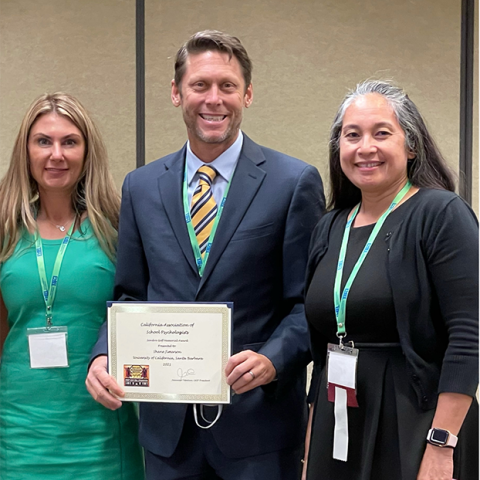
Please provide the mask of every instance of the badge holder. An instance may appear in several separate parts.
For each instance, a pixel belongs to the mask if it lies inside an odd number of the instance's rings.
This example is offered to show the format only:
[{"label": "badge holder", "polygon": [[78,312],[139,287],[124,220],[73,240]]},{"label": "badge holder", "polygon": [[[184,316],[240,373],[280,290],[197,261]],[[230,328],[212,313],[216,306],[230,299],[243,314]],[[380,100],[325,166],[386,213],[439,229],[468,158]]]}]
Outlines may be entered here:
[{"label": "badge holder", "polygon": [[27,329],[27,335],[29,347],[30,361],[30,367],[33,369],[56,368],[65,368],[69,367],[68,359],[67,344],[68,328],[64,326],[50,326],[52,327],[30,328]]},{"label": "badge holder", "polygon": [[356,374],[358,359],[358,349],[354,348],[353,342],[349,342],[351,346],[343,344],[340,337],[340,345],[328,344],[327,362],[328,400],[334,403],[335,426],[334,433],[333,458],[342,461],[347,461],[349,436],[348,435],[348,414],[347,407],[358,407],[356,392]]}]

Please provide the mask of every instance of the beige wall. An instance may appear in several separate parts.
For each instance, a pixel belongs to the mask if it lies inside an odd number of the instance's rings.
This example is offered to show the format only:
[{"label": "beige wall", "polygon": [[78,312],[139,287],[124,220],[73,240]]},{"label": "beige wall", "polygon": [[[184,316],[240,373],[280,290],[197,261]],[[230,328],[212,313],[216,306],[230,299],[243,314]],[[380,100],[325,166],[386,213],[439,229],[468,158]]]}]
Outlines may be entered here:
[{"label": "beige wall", "polygon": [[169,83],[173,75],[173,58],[179,46],[191,34],[200,29],[213,28],[228,31],[242,40],[254,62],[254,103],[245,116],[244,131],[258,142],[300,158],[317,166],[322,175],[326,176],[326,148],[329,128],[337,107],[347,90],[367,77],[390,78],[405,87],[421,110],[452,167],[458,171],[459,102],[460,0],[425,0],[421,2],[388,1],[388,9],[384,0],[364,2],[353,0],[294,1],[290,0],[246,0],[234,3],[222,0],[195,1],[179,0],[175,2],[146,2],[146,59],[147,69],[146,88],[147,162],[179,148],[186,137],[180,111],[176,111],[170,101]]},{"label": "beige wall", "polygon": [[116,181],[120,185],[126,173],[135,166],[135,1],[128,0],[0,0],[0,177],[5,173],[15,138],[22,118],[30,103],[39,95],[61,90],[77,96],[97,121],[106,141],[111,161],[111,165]]},{"label": "beige wall", "polygon": [[[213,28],[227,31],[240,37],[254,61],[254,103],[245,115],[244,131],[258,142],[300,158],[317,166],[326,178],[326,146],[330,124],[338,105],[348,88],[368,77],[390,78],[405,87],[419,107],[451,166],[458,171],[459,106],[460,0],[423,0],[419,2],[372,0],[361,2],[354,0],[175,0],[146,0],[146,162],[180,148],[185,140],[185,131],[180,112],[170,103],[170,81],[173,75],[173,58],[179,46],[191,34],[200,29]],[[5,172],[15,133],[28,104],[40,93],[61,89],[77,95],[98,120],[107,142],[116,181],[120,185],[125,173],[135,167],[135,0],[0,0],[0,176]],[[478,185],[478,154],[475,158],[475,185]],[[478,134],[475,146],[478,153]]]}]

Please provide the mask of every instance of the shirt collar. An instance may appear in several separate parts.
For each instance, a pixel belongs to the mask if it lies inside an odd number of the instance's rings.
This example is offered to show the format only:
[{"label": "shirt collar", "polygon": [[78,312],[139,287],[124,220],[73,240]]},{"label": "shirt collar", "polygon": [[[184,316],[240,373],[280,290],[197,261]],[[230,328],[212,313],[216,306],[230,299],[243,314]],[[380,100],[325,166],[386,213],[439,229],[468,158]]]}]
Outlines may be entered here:
[{"label": "shirt collar", "polygon": [[[240,155],[243,144],[243,134],[240,129],[238,136],[234,143],[224,152],[207,165],[214,167],[217,172],[228,182],[229,182],[234,171]],[[192,183],[195,175],[199,168],[207,163],[201,161],[192,151],[190,146],[190,142],[188,140],[187,145],[186,159],[187,171],[187,176],[188,186]]]}]

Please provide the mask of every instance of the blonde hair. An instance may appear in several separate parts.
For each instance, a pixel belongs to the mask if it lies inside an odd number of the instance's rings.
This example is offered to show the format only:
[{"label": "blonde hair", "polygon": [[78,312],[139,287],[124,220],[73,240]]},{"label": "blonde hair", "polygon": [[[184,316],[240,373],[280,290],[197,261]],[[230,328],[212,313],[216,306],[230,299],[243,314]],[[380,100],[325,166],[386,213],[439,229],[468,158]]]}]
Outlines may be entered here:
[{"label": "blonde hair", "polygon": [[19,239],[23,228],[32,233],[37,229],[35,214],[40,205],[38,187],[30,172],[27,144],[31,128],[40,116],[50,113],[55,113],[64,117],[74,124],[81,132],[85,141],[85,156],[82,171],[72,194],[72,206],[79,217],[85,211],[101,247],[112,261],[115,257],[117,237],[120,198],[108,168],[108,159],[106,149],[98,129],[88,113],[78,100],[69,94],[59,92],[52,94],[45,94],[36,99],[29,108],[21,124],[13,149],[9,167],[5,176],[0,183],[0,264],[11,256]]}]

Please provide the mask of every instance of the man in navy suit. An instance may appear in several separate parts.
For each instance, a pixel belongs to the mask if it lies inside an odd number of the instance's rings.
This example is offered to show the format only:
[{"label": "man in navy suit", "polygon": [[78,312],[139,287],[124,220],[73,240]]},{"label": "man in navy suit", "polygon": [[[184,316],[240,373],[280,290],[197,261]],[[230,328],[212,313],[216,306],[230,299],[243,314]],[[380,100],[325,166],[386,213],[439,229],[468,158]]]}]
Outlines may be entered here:
[{"label": "man in navy suit", "polygon": [[[306,421],[305,370],[310,359],[307,326],[304,314],[303,288],[309,238],[324,209],[323,189],[318,171],[306,163],[256,144],[240,131],[243,110],[252,104],[251,61],[238,38],[216,31],[204,31],[191,37],[177,54],[171,96],[174,106],[181,107],[189,140],[181,150],[130,173],[124,183],[120,222],[115,298],[122,300],[196,302],[234,302],[232,354],[224,374],[236,394],[210,429],[200,429],[194,421],[192,407],[185,404],[145,403],[140,405],[140,440],[145,450],[147,479],[293,480],[299,478]],[[216,233],[207,241],[211,246],[197,265],[199,242],[189,233],[186,218],[201,177],[198,169],[204,165],[213,167],[215,174],[210,191],[218,208],[212,208],[214,221],[219,216]],[[122,405],[109,391],[122,396],[122,390],[106,371],[106,334],[103,328],[93,354],[86,385],[93,397],[108,408],[117,409]],[[210,420],[216,413],[205,406],[205,417]]]}]

